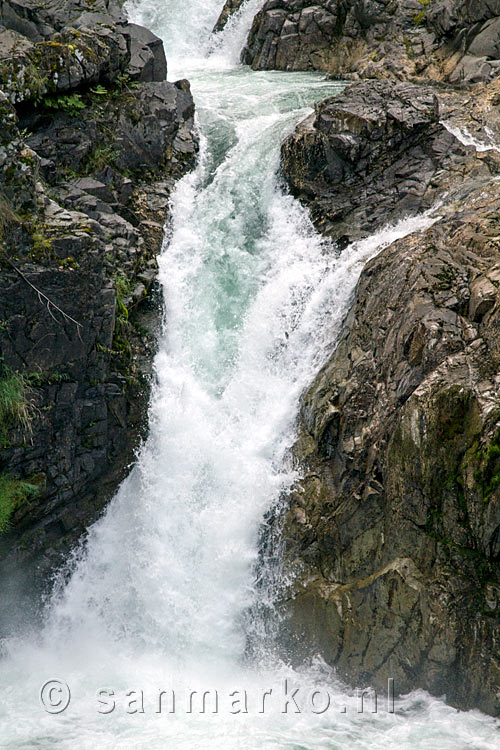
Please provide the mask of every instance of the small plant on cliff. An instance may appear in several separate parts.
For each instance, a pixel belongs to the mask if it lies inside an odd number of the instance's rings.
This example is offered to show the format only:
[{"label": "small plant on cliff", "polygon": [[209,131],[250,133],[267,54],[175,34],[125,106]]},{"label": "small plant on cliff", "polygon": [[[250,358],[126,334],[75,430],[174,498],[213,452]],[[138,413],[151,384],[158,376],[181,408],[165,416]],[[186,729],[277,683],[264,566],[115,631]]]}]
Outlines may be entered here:
[{"label": "small plant on cliff", "polygon": [[13,512],[20,503],[28,498],[37,495],[40,490],[39,486],[23,480],[15,479],[4,473],[0,474],[0,534],[7,530]]},{"label": "small plant on cliff", "polygon": [[102,143],[98,143],[92,150],[83,166],[84,174],[88,175],[94,172],[99,172],[107,166],[113,163],[115,156],[115,150],[113,146]]},{"label": "small plant on cliff", "polygon": [[7,439],[8,430],[12,427],[19,426],[27,433],[31,433],[32,407],[28,398],[29,388],[24,376],[19,373],[13,372],[3,365],[0,375],[0,447],[5,447]]},{"label": "small plant on cliff", "polygon": [[117,306],[118,316],[128,321],[128,309],[125,303],[132,292],[130,282],[127,277],[120,273],[116,278],[116,288]]},{"label": "small plant on cliff", "polygon": [[115,328],[113,342],[113,349],[118,352],[122,353],[130,353],[130,346],[127,336],[127,332],[129,325],[129,311],[126,303],[131,293],[131,286],[130,282],[126,276],[122,274],[118,274],[115,279],[116,289],[116,315]]},{"label": "small plant on cliff", "polygon": [[42,104],[45,109],[58,111],[62,111],[69,115],[74,117],[78,116],[81,110],[85,109],[86,105],[83,101],[81,95],[76,93],[70,95],[48,96],[42,100]]}]

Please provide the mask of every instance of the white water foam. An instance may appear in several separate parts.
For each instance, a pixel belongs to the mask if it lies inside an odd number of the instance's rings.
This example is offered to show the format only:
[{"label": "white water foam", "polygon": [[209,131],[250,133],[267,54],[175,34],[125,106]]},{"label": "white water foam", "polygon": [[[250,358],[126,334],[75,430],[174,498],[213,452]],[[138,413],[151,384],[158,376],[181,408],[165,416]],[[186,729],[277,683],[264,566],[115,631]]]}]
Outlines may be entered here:
[{"label": "white water foam", "polygon": [[474,147],[478,153],[483,153],[494,150],[495,151],[500,152],[500,147],[495,144],[494,135],[489,128],[484,128],[484,132],[485,140],[480,140],[477,135],[472,135],[466,127],[459,127],[447,121],[442,121],[441,123],[451,135],[452,135],[463,145],[467,147]]}]

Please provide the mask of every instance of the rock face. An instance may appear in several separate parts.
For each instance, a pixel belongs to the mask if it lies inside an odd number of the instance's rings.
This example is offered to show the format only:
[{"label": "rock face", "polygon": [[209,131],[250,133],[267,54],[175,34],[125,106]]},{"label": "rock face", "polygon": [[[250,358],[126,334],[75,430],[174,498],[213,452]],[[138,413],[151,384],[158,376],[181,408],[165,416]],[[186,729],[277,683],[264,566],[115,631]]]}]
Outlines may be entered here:
[{"label": "rock face", "polygon": [[151,364],[162,306],[155,300],[156,256],[160,249],[172,186],[194,163],[197,145],[193,127],[194,106],[188,82],[167,83],[163,43],[146,30],[127,22],[114,2],[37,2],[8,0],[0,8],[0,242],[0,390],[13,381],[19,384],[17,400],[8,413],[0,409],[0,477],[19,484],[20,490],[10,498],[0,489],[0,507],[8,510],[10,524],[2,538],[4,568],[14,560],[37,559],[39,579],[97,517],[127,471],[145,428]]},{"label": "rock face", "polygon": [[213,31],[216,32],[222,31],[225,27],[228,21],[242,6],[245,0],[226,0],[222,11],[214,27]]},{"label": "rock face", "polygon": [[302,475],[285,510],[275,520],[293,582],[281,602],[281,644],[300,657],[319,651],[352,684],[384,689],[392,676],[398,693],[422,687],[462,708],[476,707],[500,715],[500,361],[500,253],[497,240],[500,158],[497,151],[464,146],[466,129],[485,145],[500,132],[497,105],[500,88],[497,82],[475,92],[471,99],[441,89],[437,96],[424,87],[387,83],[351,85],[338,99],[325,102],[284,146],[284,172],[294,191],[311,206],[316,224],[343,244],[381,228],[390,216],[418,213],[440,199],[442,204],[431,228],[392,243],[364,268],[336,350],[304,397],[294,455]]},{"label": "rock face", "polygon": [[310,207],[313,220],[321,232],[345,243],[367,236],[382,226],[405,215],[414,215],[432,207],[444,191],[462,182],[469,170],[477,168],[473,160],[464,161],[464,149],[440,122],[439,102],[432,88],[405,83],[395,84],[385,81],[359,83],[335,98],[323,101],[316,108],[316,112],[283,144],[283,172],[294,194]]},{"label": "rock face", "polygon": [[333,74],[366,78],[389,78],[403,80],[448,80],[455,83],[467,83],[489,80],[498,74],[500,63],[499,43],[500,3],[496,1],[486,3],[461,0],[344,0],[268,0],[255,19],[242,57],[243,61],[256,69],[305,70],[324,70]]}]

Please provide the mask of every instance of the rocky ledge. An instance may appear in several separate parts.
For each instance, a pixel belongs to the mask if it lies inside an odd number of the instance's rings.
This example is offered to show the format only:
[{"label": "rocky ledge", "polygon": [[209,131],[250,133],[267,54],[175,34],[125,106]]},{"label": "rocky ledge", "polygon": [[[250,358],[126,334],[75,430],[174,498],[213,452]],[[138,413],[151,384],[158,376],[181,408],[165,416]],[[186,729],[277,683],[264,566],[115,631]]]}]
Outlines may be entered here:
[{"label": "rocky ledge", "polygon": [[242,59],[255,69],[304,70],[323,70],[332,74],[360,78],[390,78],[398,80],[447,81],[454,83],[471,83],[490,80],[500,72],[500,0],[455,0],[268,0],[255,18]]},{"label": "rocky ledge", "polygon": [[[281,641],[294,659],[320,652],[350,683],[384,690],[391,676],[400,694],[419,687],[447,697],[453,705],[500,715],[500,306],[500,251],[498,241],[498,208],[500,204],[500,157],[495,142],[500,142],[500,84],[497,80],[470,93],[387,82],[355,83],[335,99],[325,101],[283,146],[283,171],[294,193],[310,206],[317,226],[349,253],[349,243],[380,230],[388,222],[438,206],[432,226],[392,243],[365,267],[333,355],[303,398],[298,437],[293,454],[302,476],[285,508],[274,520],[292,582],[281,601]],[[467,146],[474,138],[481,148]]]},{"label": "rocky ledge", "polygon": [[37,559],[39,582],[99,514],[127,471],[145,428],[152,356],[162,308],[155,296],[156,256],[160,249],[172,185],[194,165],[197,143],[193,128],[194,107],[188,82],[167,83],[164,44],[147,30],[129,23],[113,0],[38,3],[33,0],[3,0],[0,11],[0,523],[2,533],[3,587],[10,581],[10,563]]}]

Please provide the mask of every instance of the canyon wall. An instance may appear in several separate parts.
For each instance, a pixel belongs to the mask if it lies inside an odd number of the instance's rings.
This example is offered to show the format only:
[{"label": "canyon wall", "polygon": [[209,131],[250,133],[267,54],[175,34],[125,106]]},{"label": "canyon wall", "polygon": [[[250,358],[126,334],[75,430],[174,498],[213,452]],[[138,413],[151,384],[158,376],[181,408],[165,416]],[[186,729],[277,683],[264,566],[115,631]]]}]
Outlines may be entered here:
[{"label": "canyon wall", "polygon": [[118,4],[108,0],[35,3],[28,0],[5,0],[0,11],[0,519],[4,582],[13,563],[37,561],[36,581],[41,582],[100,513],[128,471],[146,428],[152,358],[162,314],[161,296],[156,289],[156,257],[161,247],[170,194],[175,181],[193,167],[198,146],[193,124],[194,106],[188,82],[166,83],[167,65],[162,42],[146,29],[127,22]]},{"label": "canyon wall", "polygon": [[470,0],[268,0],[255,18],[242,59],[255,69],[304,70],[323,70],[336,75],[358,78],[388,78],[396,80],[429,80],[463,83],[486,81],[498,74],[500,63],[500,2],[493,0],[487,3]]},{"label": "canyon wall", "polygon": [[[432,226],[389,245],[364,268],[337,347],[302,400],[294,461],[302,477],[281,511],[277,509],[269,521],[291,581],[280,597],[279,641],[292,661],[320,653],[349,683],[384,690],[391,676],[400,694],[421,687],[461,708],[477,707],[496,716],[500,714],[500,319],[500,247],[498,243],[500,115],[500,82],[496,79],[464,88],[392,80],[354,82],[339,96],[322,102],[282,146],[282,173],[292,193],[309,207],[315,226],[335,243],[333,252],[349,252],[349,245],[381,230],[384,226],[435,208]],[[262,554],[277,555],[270,536]]]}]

